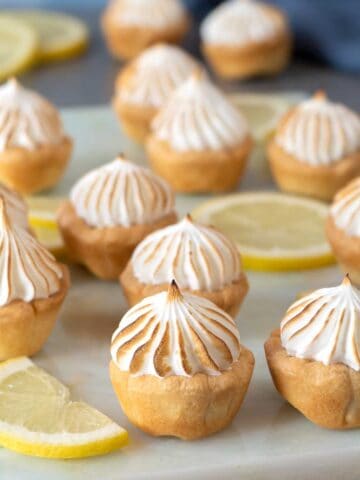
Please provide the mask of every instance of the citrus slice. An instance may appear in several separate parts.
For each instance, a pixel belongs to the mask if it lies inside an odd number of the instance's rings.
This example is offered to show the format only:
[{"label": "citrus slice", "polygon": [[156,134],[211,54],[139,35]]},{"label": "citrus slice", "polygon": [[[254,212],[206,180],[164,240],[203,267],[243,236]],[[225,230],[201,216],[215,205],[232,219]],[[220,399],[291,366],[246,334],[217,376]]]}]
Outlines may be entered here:
[{"label": "citrus slice", "polygon": [[62,13],[39,10],[20,10],[11,13],[16,17],[27,23],[31,27],[36,30],[40,38],[39,57],[39,61],[49,61],[67,59],[82,53],[87,47],[89,39],[89,34],[86,25],[80,20],[72,16]]},{"label": "citrus slice", "polygon": [[231,96],[232,102],[236,105],[246,118],[249,124],[250,130],[254,138],[258,142],[262,142],[268,139],[275,130],[278,122],[285,112],[289,109],[292,104],[291,101],[279,96],[264,94],[251,94],[245,93],[243,94],[235,94]]},{"label": "citrus slice", "polygon": [[7,79],[7,78],[20,73],[31,67],[37,59],[37,55],[39,43],[38,35],[27,23],[10,15],[0,14],[0,81]]},{"label": "citrus slice", "polygon": [[194,218],[204,223],[212,224],[221,230],[236,242],[242,255],[244,267],[255,270],[264,271],[284,271],[297,270],[320,267],[333,263],[334,259],[325,237],[324,225],[328,212],[328,206],[318,201],[274,192],[255,192],[231,195],[210,200],[199,206],[193,213]]},{"label": "citrus slice", "polygon": [[69,389],[25,357],[21,357],[0,364],[0,445],[23,454],[52,458],[77,458],[105,454],[126,445],[128,440],[128,435],[126,431],[100,412],[83,402],[71,400]]},{"label": "citrus slice", "polygon": [[65,255],[65,246],[57,225],[56,218],[57,209],[64,198],[60,197],[33,196],[25,198],[29,208],[29,223],[37,239],[50,251],[58,258],[63,258]]}]

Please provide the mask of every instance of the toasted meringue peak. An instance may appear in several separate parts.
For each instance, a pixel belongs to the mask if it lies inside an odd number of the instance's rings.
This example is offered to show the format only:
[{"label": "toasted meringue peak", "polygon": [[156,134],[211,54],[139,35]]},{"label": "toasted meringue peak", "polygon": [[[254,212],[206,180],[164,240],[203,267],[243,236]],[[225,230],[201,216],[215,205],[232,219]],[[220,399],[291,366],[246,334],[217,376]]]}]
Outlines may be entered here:
[{"label": "toasted meringue peak", "polygon": [[71,190],[70,199],[77,213],[88,225],[99,228],[119,226],[129,227],[133,225],[148,224],[161,218],[174,211],[174,196],[171,189],[165,181],[158,177],[149,170],[127,161],[124,157],[118,156],[114,161],[91,171],[79,180]]},{"label": "toasted meringue peak", "polygon": [[217,87],[210,82],[205,73],[201,73],[197,68],[193,75],[174,92],[165,106],[154,119],[152,127],[154,135],[160,140],[168,143],[174,149],[181,152],[191,151],[220,150],[240,145],[248,134],[248,128],[246,120],[236,108]]},{"label": "toasted meringue peak", "polygon": [[45,144],[58,144],[64,139],[64,133],[61,118],[56,108],[44,98],[32,91],[24,88],[14,79],[10,79],[9,81],[0,87],[0,151],[6,150],[7,148],[18,147],[29,149],[34,149]]},{"label": "toasted meringue peak", "polygon": [[117,85],[116,96],[120,99],[131,104],[135,104],[147,107],[158,108],[162,107],[168,99],[171,93],[187,79],[198,64],[188,53],[176,46],[164,44],[158,44],[144,51],[133,63],[131,75],[119,76],[120,80]]},{"label": "toasted meringue peak", "polygon": [[330,214],[336,226],[344,231],[351,236],[360,237],[360,176],[351,182],[337,193],[330,210]]},{"label": "toasted meringue peak", "polygon": [[0,198],[2,198],[4,202],[7,215],[12,222],[16,223],[23,228],[27,229],[29,228],[28,217],[28,209],[27,205],[21,196],[16,192],[8,188],[3,184],[0,183]]},{"label": "toasted meringue peak", "polygon": [[173,375],[189,377],[199,373],[215,376],[228,369],[239,358],[240,350],[240,339],[238,330],[232,318],[209,300],[196,296],[180,292],[177,286],[174,282],[167,291],[146,298],[136,305],[126,313],[112,337],[111,354],[113,360],[120,370],[130,372],[133,376],[150,375],[165,377]]},{"label": "toasted meringue peak", "polygon": [[0,306],[6,305],[15,300],[21,300],[27,302],[37,299],[48,298],[59,290],[63,274],[60,266],[52,255],[27,231],[19,225],[10,221],[7,213],[4,199],[0,197]]},{"label": "toasted meringue peak", "polygon": [[195,223],[189,215],[180,222],[152,233],[143,240],[134,251],[131,262],[135,277],[141,282],[147,284],[169,284],[174,278],[181,289],[216,291],[239,279],[241,272],[241,266],[240,257],[236,247],[230,240],[221,233],[213,228]]},{"label": "toasted meringue peak", "polygon": [[360,149],[360,117],[344,105],[331,102],[324,92],[317,92],[312,98],[301,103],[288,114],[280,124],[275,139],[278,145],[282,147],[286,152],[294,156],[300,161],[315,166],[328,165],[356,152]]},{"label": "toasted meringue peak", "polygon": [[286,18],[281,12],[270,8],[266,5],[262,3],[249,0],[229,0],[216,8],[206,17],[201,26],[201,35],[202,39],[205,43],[217,45],[243,46],[249,43],[265,41],[270,39],[288,30]]},{"label": "toasted meringue peak", "polygon": [[325,288],[315,291],[309,295],[300,299],[290,307],[281,323],[281,341],[288,354],[296,357],[319,361],[326,365],[337,363],[342,363],[355,370],[360,371],[360,298],[359,291],[352,286],[350,279],[347,275],[340,286],[332,288]]},{"label": "toasted meringue peak", "polygon": [[187,16],[186,11],[180,0],[114,0],[109,7],[115,21],[120,24],[157,29],[168,29],[184,21]]}]

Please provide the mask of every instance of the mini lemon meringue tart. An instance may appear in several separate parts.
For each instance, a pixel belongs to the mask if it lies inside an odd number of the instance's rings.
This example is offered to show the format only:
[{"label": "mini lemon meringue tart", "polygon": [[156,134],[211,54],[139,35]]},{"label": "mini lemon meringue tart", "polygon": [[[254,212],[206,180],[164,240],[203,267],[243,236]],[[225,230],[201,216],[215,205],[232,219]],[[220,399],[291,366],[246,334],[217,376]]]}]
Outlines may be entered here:
[{"label": "mini lemon meringue tart", "polygon": [[326,226],[327,237],[332,247],[335,256],[344,272],[349,274],[351,279],[356,285],[360,285],[360,177],[358,177],[337,193],[331,207]]},{"label": "mini lemon meringue tart", "polygon": [[248,290],[248,284],[246,276],[242,270],[240,256],[236,246],[233,242],[215,228],[195,223],[189,215],[180,222],[157,231],[145,238],[136,248],[126,268],[120,277],[120,281],[129,304],[134,305],[144,298],[167,289],[170,282],[175,278],[178,286],[183,290],[206,298],[235,318]]},{"label": "mini lemon meringue tart", "polygon": [[58,314],[69,287],[69,275],[67,267],[56,262],[55,258],[26,230],[15,220],[11,218],[11,214],[4,197],[0,197],[0,332],[0,361],[19,356],[31,356],[40,350],[50,334],[53,328]]},{"label": "mini lemon meringue tart", "polygon": [[206,17],[201,26],[202,51],[216,73],[220,76],[230,79],[239,79],[254,76],[273,74],[278,73],[286,67],[290,58],[292,46],[292,41],[287,19],[284,12],[272,6],[251,0],[229,0],[216,8]]},{"label": "mini lemon meringue tart", "polygon": [[199,64],[188,54],[178,47],[172,45],[158,44],[148,49],[123,69],[117,77],[113,105],[124,130],[128,136],[137,141],[143,142],[150,131],[151,122],[160,108],[164,106],[172,92],[185,81]]},{"label": "mini lemon meringue tart", "polygon": [[351,179],[360,174],[360,117],[344,105],[331,102],[324,92],[319,91],[312,98],[303,102],[288,112],[280,122],[275,136],[268,146],[268,157],[273,175],[278,185],[282,190],[330,201],[338,190],[347,184]]},{"label": "mini lemon meringue tart", "polygon": [[115,57],[121,59],[129,59],[134,57],[140,53],[146,48],[159,42],[178,43],[181,41],[187,32],[190,24],[190,18],[180,0],[112,0],[109,3],[102,17],[102,28],[109,51]]},{"label": "mini lemon meringue tart", "polygon": [[72,140],[65,135],[59,113],[53,105],[35,92],[23,88],[14,78],[0,87],[0,181],[23,194],[29,194],[52,187],[59,181],[65,170],[72,152]]},{"label": "mini lemon meringue tart", "polygon": [[237,185],[244,172],[252,146],[251,138],[246,120],[234,105],[230,101],[216,86],[211,83],[204,72],[197,70],[188,80],[175,91],[168,102],[155,118],[152,124],[152,132],[146,141],[146,148],[152,168],[170,183],[175,190],[181,192],[215,192],[233,190]]},{"label": "mini lemon meringue tart", "polygon": [[113,386],[123,410],[132,423],[151,435],[158,436],[174,436],[189,440],[208,436],[228,426],[239,410],[247,391],[254,367],[254,358],[252,353],[240,344],[239,332],[233,319],[209,300],[180,291],[174,281],[168,290],[144,299],[126,313],[112,337],[110,375]]},{"label": "mini lemon meringue tart", "polygon": [[141,240],[154,231],[175,222],[177,217],[174,207],[174,195],[167,183],[147,169],[127,161],[123,156],[118,156],[115,160],[88,173],[78,181],[72,189],[70,195],[70,200],[63,202],[59,209],[57,219],[68,253],[74,261],[84,265],[96,276],[103,279],[117,279],[129,260],[134,249]]},{"label": "mini lemon meringue tart", "polygon": [[340,429],[360,427],[360,293],[352,285],[347,275],[341,285],[334,288],[324,288],[313,292],[297,301],[290,307],[281,323],[280,330],[273,332],[265,345],[265,350],[268,364],[275,386],[282,396],[312,422],[322,427]]}]

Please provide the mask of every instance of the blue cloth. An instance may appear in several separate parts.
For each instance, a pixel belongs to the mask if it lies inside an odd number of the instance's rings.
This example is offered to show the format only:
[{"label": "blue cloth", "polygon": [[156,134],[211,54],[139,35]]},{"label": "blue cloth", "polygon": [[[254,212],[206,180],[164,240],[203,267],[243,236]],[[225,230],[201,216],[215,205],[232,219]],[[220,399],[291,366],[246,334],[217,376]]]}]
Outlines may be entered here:
[{"label": "blue cloth", "polygon": [[[338,69],[356,72],[360,72],[360,0],[271,0],[267,2],[273,4],[285,10],[289,17],[292,28],[295,34],[296,50],[302,54],[322,61]],[[192,9],[198,19],[202,18],[205,14],[222,1],[220,0],[183,0]]]}]

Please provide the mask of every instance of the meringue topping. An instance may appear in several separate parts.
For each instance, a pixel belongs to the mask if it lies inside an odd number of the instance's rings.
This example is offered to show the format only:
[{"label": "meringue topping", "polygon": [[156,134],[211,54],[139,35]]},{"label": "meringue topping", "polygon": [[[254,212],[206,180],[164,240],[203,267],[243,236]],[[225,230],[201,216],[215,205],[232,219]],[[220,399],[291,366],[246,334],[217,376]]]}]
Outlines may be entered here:
[{"label": "meringue topping", "polygon": [[32,91],[24,88],[14,79],[10,79],[9,81],[0,87],[0,151],[4,151],[8,148],[19,147],[31,150],[45,144],[58,144],[64,139],[64,133],[61,118],[56,108],[44,98]]},{"label": "meringue topping", "polygon": [[232,318],[209,300],[196,296],[180,292],[174,281],[168,291],[157,294],[146,298],[129,310],[122,319],[112,338],[111,353],[113,361],[121,371],[127,371],[134,376],[149,375],[160,377],[167,377],[173,375],[189,377],[199,373],[215,376],[230,368],[233,363],[238,360],[240,352],[240,339],[238,330]]},{"label": "meringue topping", "polygon": [[252,42],[259,42],[268,40],[288,30],[286,17],[280,12],[270,8],[266,5],[262,3],[249,0],[231,0],[221,4],[216,8],[206,17],[201,26],[201,35],[202,39],[205,43],[217,45],[229,45],[242,46]]},{"label": "meringue topping", "polygon": [[110,8],[114,21],[120,24],[159,29],[169,29],[186,19],[186,12],[180,0],[116,0],[110,4]]},{"label": "meringue topping", "polygon": [[330,214],[337,227],[345,231],[348,235],[358,237],[360,236],[360,177],[358,177],[337,193],[335,197],[334,202],[330,210]]},{"label": "meringue topping", "polygon": [[173,149],[181,152],[211,150],[222,150],[240,145],[248,134],[248,128],[246,120],[237,109],[219,89],[211,83],[205,74],[198,70],[174,92],[165,106],[154,119],[152,127],[153,133],[158,139],[168,143]]},{"label": "meringue topping", "polygon": [[16,223],[23,228],[27,229],[29,228],[28,219],[28,209],[27,205],[21,196],[16,192],[8,188],[3,184],[0,183],[0,198],[2,198],[4,202],[6,211],[11,222]]},{"label": "meringue topping", "polygon": [[123,156],[119,156],[113,161],[89,172],[77,182],[70,192],[70,199],[78,215],[90,226],[99,228],[119,226],[129,227],[133,225],[151,223],[174,211],[174,196],[171,189],[165,181],[158,177],[149,170],[127,161]]},{"label": "meringue topping", "polygon": [[297,301],[290,307],[281,323],[281,341],[288,354],[296,357],[319,361],[326,365],[337,363],[342,363],[357,371],[360,371],[360,292],[353,287],[349,278],[345,277],[341,285],[334,288],[324,288],[316,291]]},{"label": "meringue topping", "polygon": [[319,92],[310,99],[303,102],[289,113],[280,124],[276,135],[275,140],[286,152],[294,156],[300,161],[315,166],[328,165],[356,152],[360,149],[360,116],[343,105],[331,102],[323,92]]},{"label": "meringue topping", "polygon": [[198,64],[191,56],[181,49],[175,46],[163,44],[159,44],[146,50],[134,61],[132,71],[130,76],[119,76],[120,80],[117,85],[116,96],[123,101],[133,104],[155,108],[159,108],[163,106],[172,92],[186,80],[191,74]]},{"label": "meringue topping", "polygon": [[239,253],[235,245],[221,233],[213,228],[194,223],[188,215],[180,222],[152,233],[143,240],[134,251],[131,261],[134,275],[141,282],[147,284],[169,284],[174,277],[182,289],[216,291],[239,279],[241,272],[241,265]]},{"label": "meringue topping", "polygon": [[62,275],[63,277],[62,269],[53,256],[27,231],[15,222],[11,223],[7,214],[4,199],[0,197],[0,306],[6,305],[15,300],[21,300],[27,302],[37,299],[47,298],[60,290]]}]

